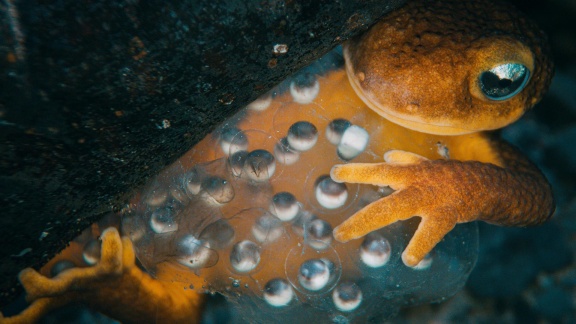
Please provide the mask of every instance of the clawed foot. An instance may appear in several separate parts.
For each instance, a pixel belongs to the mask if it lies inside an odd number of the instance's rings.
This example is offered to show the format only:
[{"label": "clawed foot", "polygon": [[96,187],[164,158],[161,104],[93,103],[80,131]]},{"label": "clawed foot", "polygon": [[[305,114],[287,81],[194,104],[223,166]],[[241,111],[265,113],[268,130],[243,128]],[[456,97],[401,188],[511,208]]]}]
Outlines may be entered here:
[{"label": "clawed foot", "polygon": [[405,220],[417,215],[422,219],[414,235],[402,255],[403,262],[409,266],[416,266],[434,247],[448,233],[454,228],[457,223],[474,219],[473,211],[466,211],[465,203],[467,194],[465,184],[466,180],[461,172],[453,172],[454,164],[460,162],[440,160],[433,161],[412,153],[396,150],[385,153],[385,163],[374,164],[358,163],[334,166],[331,171],[331,176],[335,181],[368,184],[380,186],[389,186],[396,191],[388,196],[370,204],[352,216],[339,226],[334,229],[334,236],[337,241],[345,242],[362,236],[400,220]]}]

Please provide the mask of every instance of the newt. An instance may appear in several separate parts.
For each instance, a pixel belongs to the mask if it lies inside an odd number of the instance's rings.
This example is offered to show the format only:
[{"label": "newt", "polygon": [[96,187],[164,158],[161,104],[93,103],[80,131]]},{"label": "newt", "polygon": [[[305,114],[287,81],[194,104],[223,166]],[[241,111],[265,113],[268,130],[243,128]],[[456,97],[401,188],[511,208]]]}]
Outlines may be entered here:
[{"label": "newt", "polygon": [[[380,311],[381,297],[387,290],[417,300],[413,286],[433,288],[437,282],[409,285],[432,278],[419,268],[460,278],[452,289],[460,287],[475,262],[456,258],[465,248],[465,235],[450,239],[456,225],[479,220],[506,226],[538,225],[551,217],[555,206],[550,186],[540,170],[512,146],[499,139],[497,130],[517,120],[542,98],[551,81],[553,67],[545,36],[536,25],[510,5],[483,0],[439,1],[416,0],[385,16],[366,32],[342,45],[345,64],[320,74],[303,74],[254,102],[198,144],[136,196],[123,217],[122,238],[115,227],[101,231],[101,257],[94,267],[67,269],[50,279],[30,268],[19,274],[31,305],[19,315],[0,319],[2,323],[32,323],[50,310],[73,301],[84,303],[123,322],[199,322],[202,308],[202,289],[247,296],[262,321],[284,310],[309,316],[322,312],[345,317],[357,311],[367,316]],[[449,253],[433,253],[443,239]],[[135,265],[136,257],[147,271]],[[184,281],[191,289],[181,288]]]}]

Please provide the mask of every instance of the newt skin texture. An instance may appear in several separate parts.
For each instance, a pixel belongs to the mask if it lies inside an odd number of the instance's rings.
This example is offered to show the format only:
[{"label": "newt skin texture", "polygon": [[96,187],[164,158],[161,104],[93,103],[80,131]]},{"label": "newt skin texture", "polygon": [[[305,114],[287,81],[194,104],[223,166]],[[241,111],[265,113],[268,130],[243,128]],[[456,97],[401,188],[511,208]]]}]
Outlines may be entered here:
[{"label": "newt skin texture", "polygon": [[[513,147],[501,141],[493,131],[512,123],[541,99],[551,80],[553,69],[544,35],[534,24],[509,5],[480,0],[467,1],[412,1],[387,16],[363,35],[344,44],[346,69],[331,72],[320,80],[320,93],[315,101],[326,107],[340,107],[323,111],[326,118],[354,118],[356,106],[370,107],[367,129],[380,129],[370,137],[379,143],[380,151],[374,152],[385,158],[383,163],[353,163],[333,166],[331,176],[335,181],[391,187],[395,192],[368,205],[334,229],[334,239],[343,242],[353,240],[400,220],[420,216],[421,222],[401,257],[407,266],[416,266],[456,224],[480,220],[504,226],[523,226],[540,224],[550,218],[555,206],[550,186],[540,171]],[[31,269],[24,269],[19,276],[31,305],[19,315],[7,318],[0,317],[0,323],[33,323],[51,310],[71,302],[82,302],[124,323],[187,323],[200,321],[203,295],[152,278],[135,265],[135,252],[129,239],[120,237],[116,228],[101,232],[102,256],[95,267],[70,269],[50,279]],[[516,86],[520,91],[503,100],[489,99],[480,85],[480,74],[508,62],[524,66],[530,75],[527,83],[495,82],[500,87]],[[237,125],[242,129],[262,128],[272,120],[279,109],[297,107],[297,103],[286,104],[285,95],[274,99],[267,110],[257,112],[248,110],[247,117]],[[217,141],[209,136],[181,159],[182,166],[218,159]],[[294,108],[293,120],[305,119],[306,113]],[[192,285],[200,287],[203,280],[196,278]]]},{"label": "newt skin texture", "polygon": [[[497,129],[510,124],[541,99],[551,80],[552,65],[545,42],[546,38],[532,23],[521,16],[511,6],[480,1],[415,1],[393,13],[356,40],[350,41],[345,47],[346,67],[352,86],[368,106],[387,119],[409,129],[431,134],[454,135],[458,143],[450,148],[450,161],[426,160],[409,153],[391,152],[385,156],[386,163],[375,165],[352,164],[334,167],[330,175],[337,181],[387,185],[396,190],[394,194],[366,207],[334,230],[335,239],[344,242],[354,239],[399,220],[420,216],[422,220],[417,231],[403,254],[404,264],[415,265],[458,223],[482,220],[499,225],[516,226],[537,225],[550,218],[555,207],[550,186],[540,171],[521,154],[486,131]],[[531,77],[523,90],[506,100],[491,100],[480,90],[479,77],[482,72],[504,63],[521,63],[530,70]],[[466,142],[468,135],[478,138],[474,145]],[[459,26],[453,29],[446,26]]]}]

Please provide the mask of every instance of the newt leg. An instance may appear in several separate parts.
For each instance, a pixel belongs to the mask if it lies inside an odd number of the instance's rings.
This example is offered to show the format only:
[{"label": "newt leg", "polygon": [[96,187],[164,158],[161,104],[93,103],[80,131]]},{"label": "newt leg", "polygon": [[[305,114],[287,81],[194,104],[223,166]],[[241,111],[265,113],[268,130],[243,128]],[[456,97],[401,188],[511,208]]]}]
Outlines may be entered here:
[{"label": "newt leg", "polygon": [[194,291],[172,288],[169,284],[155,280],[138,268],[135,264],[135,256],[132,243],[127,237],[121,238],[116,228],[108,228],[102,234],[101,260],[94,266],[87,268],[71,268],[52,278],[47,278],[31,268],[25,269],[20,273],[19,278],[26,291],[26,298],[32,304],[19,315],[7,318],[0,318],[0,323],[34,323],[51,310],[71,302],[80,302],[86,304],[99,311],[124,323],[153,323],[159,320],[175,323],[193,323],[199,321],[202,298],[200,294]]},{"label": "newt leg", "polygon": [[554,208],[548,184],[543,178],[537,168],[515,162],[521,159],[515,154],[513,159],[503,157],[505,167],[473,161],[441,160],[429,160],[418,155],[402,151],[390,151],[384,155],[385,163],[370,164],[360,163],[334,166],[330,174],[335,181],[369,184],[381,186],[387,185],[396,191],[391,195],[374,202],[358,212],[334,229],[334,237],[342,242],[361,237],[373,231],[400,220],[404,220],[417,215],[423,219],[401,257],[407,266],[415,266],[431,251],[438,242],[458,224],[473,221],[478,219],[505,225],[521,226],[540,223],[549,218]]}]

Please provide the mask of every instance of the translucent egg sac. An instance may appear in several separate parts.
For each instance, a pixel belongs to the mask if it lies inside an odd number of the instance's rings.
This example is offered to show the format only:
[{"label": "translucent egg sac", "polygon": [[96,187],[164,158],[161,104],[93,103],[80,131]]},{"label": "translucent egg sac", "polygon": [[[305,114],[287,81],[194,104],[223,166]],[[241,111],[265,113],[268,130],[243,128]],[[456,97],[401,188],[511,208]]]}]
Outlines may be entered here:
[{"label": "translucent egg sac", "polygon": [[389,194],[391,190],[368,185],[342,184],[332,181],[329,175],[332,165],[353,162],[383,162],[383,154],[390,149],[404,149],[425,155],[436,150],[436,143],[412,143],[413,147],[402,147],[396,139],[389,136],[389,127],[355,95],[340,64],[340,54],[336,51],[278,87],[228,120],[135,195],[133,207],[124,217],[122,231],[133,239],[139,261],[156,279],[182,282],[183,287],[193,287],[201,292],[218,292],[224,294],[246,322],[257,323],[280,317],[285,322],[359,322],[384,320],[406,305],[443,300],[462,287],[476,260],[478,239],[476,223],[459,225],[428,255],[423,266],[409,268],[402,263],[401,254],[419,223],[418,217],[388,226],[359,239],[342,244],[332,238],[332,230],[361,208]]}]

